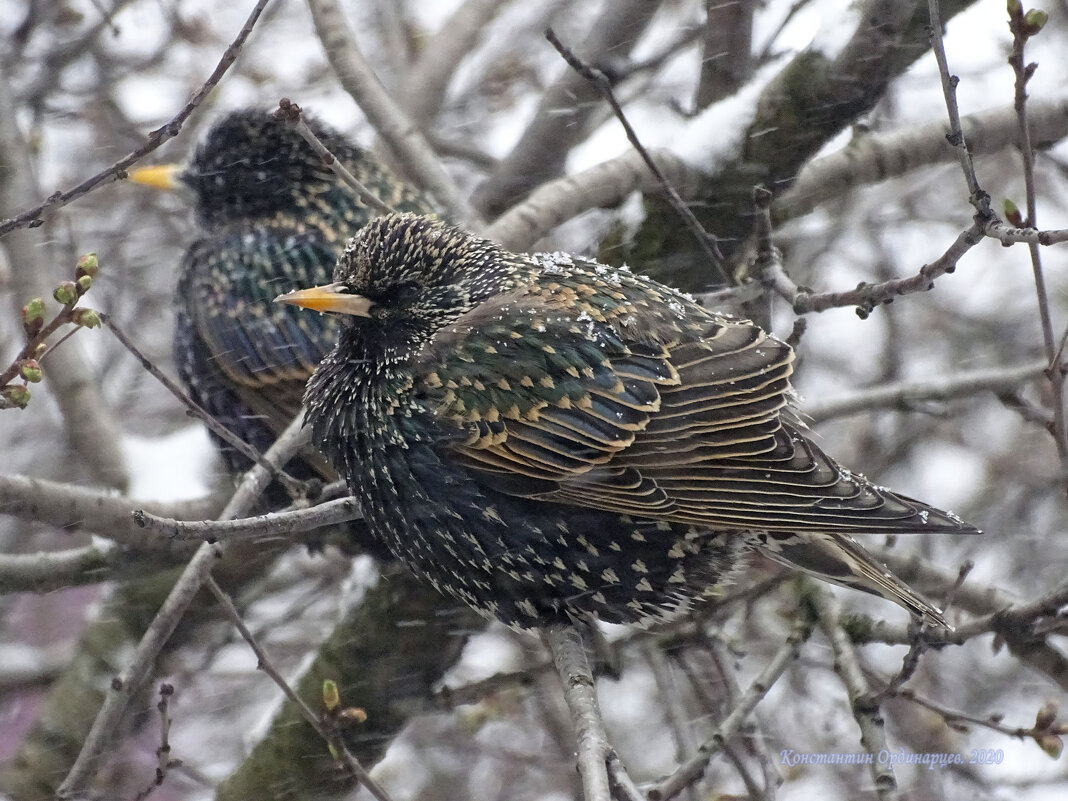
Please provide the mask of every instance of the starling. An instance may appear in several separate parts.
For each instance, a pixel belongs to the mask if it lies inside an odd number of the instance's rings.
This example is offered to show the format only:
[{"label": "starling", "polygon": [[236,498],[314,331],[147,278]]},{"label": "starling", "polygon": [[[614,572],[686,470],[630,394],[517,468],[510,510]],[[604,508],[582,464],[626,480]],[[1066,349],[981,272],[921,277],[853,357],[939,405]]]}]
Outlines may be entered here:
[{"label": "starling", "polygon": [[917,532],[976,533],[955,515],[889,491],[841,467],[808,439],[790,407],[793,352],[788,345],[747,320],[708,311],[684,294],[642,276],[563,253],[517,255],[430,217],[395,215],[374,219],[345,247],[334,273],[334,283],[284,295],[279,300],[336,315],[343,320],[337,345],[308,381],[305,404],[315,443],[341,472],[360,501],[373,536],[434,586],[519,629],[590,615],[612,623],[644,623],[676,616],[717,595],[739,574],[751,549],[829,580],[884,596],[931,622],[946,625],[943,615],[865,551],[851,535]]},{"label": "starling", "polygon": [[[191,193],[202,236],[189,247],[179,270],[174,354],[180,377],[194,400],[258,452],[266,450],[299,410],[306,380],[338,338],[336,319],[310,316],[270,303],[278,292],[327,281],[343,244],[365,224],[372,213],[352,190],[342,184],[293,128],[258,110],[232,112],[214,124],[188,164],[151,167],[132,171],[131,180],[160,188],[184,188]],[[431,206],[370,155],[327,126],[305,117],[314,132],[351,172],[386,203],[405,211],[429,211]],[[309,455],[310,463],[293,463],[289,469],[300,478],[334,475],[320,457]],[[251,461],[226,443],[216,442],[232,470],[247,470]]]}]

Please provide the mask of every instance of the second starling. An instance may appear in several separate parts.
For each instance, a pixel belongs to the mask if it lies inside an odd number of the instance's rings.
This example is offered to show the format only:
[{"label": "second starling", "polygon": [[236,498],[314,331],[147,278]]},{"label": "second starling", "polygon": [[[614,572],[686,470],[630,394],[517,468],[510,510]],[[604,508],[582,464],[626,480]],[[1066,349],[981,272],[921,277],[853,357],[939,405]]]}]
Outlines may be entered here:
[{"label": "second starling", "polygon": [[[189,190],[202,236],[189,247],[179,271],[174,355],[180,376],[194,400],[258,452],[266,450],[299,410],[306,380],[337,339],[337,322],[329,318],[316,318],[270,303],[279,292],[327,281],[344,244],[374,213],[320,159],[295,129],[262,111],[248,109],[229,113],[214,124],[187,165],[164,165],[130,171],[132,181],[161,188]],[[309,126],[343,164],[388,205],[408,211],[430,211],[431,205],[365,151],[329,127],[306,116]],[[333,478],[331,468],[311,454],[308,463],[292,463],[288,469],[300,478]],[[252,465],[246,457],[222,441],[217,443],[232,470],[243,471]]]},{"label": "second starling", "polygon": [[540,626],[591,613],[606,622],[641,623],[681,614],[717,595],[739,574],[749,548],[834,582],[884,596],[931,622],[947,625],[940,611],[889,572],[854,540],[854,535],[977,531],[955,516],[873,484],[840,466],[808,438],[790,410],[793,350],[749,321],[708,311],[683,294],[652,280],[564,253],[521,255],[426,217],[397,215],[373,220],[344,248],[331,284],[287,294],[279,300],[340,316],[340,340],[307,384],[306,407],[315,442],[346,478],[362,506],[372,535],[434,586],[517,628]]}]

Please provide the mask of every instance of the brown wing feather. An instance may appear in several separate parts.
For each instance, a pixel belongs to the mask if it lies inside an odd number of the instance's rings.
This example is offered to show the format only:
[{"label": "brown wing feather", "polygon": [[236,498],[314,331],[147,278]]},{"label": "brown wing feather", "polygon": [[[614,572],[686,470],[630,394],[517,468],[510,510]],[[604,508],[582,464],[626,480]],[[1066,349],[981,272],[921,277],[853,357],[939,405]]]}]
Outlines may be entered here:
[{"label": "brown wing feather", "polygon": [[507,493],[716,529],[758,529],[770,531],[868,533],[967,529],[957,518],[875,486],[843,469],[801,433],[788,411],[793,355],[791,348],[750,322],[711,314],[661,287],[632,278],[610,283],[586,273],[567,285],[539,284],[482,306],[441,332],[420,356],[421,388],[436,413],[469,431],[467,438],[450,444],[454,455],[490,485]]}]

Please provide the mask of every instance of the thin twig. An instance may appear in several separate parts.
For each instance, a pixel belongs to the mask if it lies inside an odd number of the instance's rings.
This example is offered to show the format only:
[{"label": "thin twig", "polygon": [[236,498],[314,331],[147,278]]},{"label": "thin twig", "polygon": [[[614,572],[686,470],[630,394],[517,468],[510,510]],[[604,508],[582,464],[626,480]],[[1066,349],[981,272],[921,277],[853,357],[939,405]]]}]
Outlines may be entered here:
[{"label": "thin twig", "polygon": [[135,801],[143,801],[162,785],[171,769],[183,765],[181,760],[171,758],[171,746],[169,740],[169,735],[172,721],[169,712],[169,700],[174,693],[174,687],[167,683],[162,683],[159,689],[160,700],[157,704],[157,710],[160,716],[160,745],[156,748],[157,765],[153,781],[135,796]]},{"label": "thin twig", "polygon": [[352,174],[346,167],[327,147],[303,120],[301,107],[287,98],[282,98],[277,109],[272,116],[276,119],[290,125],[308,142],[324,164],[329,167],[345,184],[355,191],[358,197],[378,214],[392,214],[395,210],[383,201]]},{"label": "thin twig", "polygon": [[954,271],[960,258],[983,239],[983,228],[976,222],[958,236],[954,242],[941,257],[921,268],[915,275],[905,278],[891,280],[876,284],[862,284],[853,290],[815,294],[808,290],[797,287],[782,270],[772,265],[765,271],[768,283],[789,302],[796,314],[819,312],[846,306],[856,306],[858,315],[866,318],[874,308],[899,296],[932,289],[937,278]]},{"label": "thin twig", "polygon": [[269,0],[258,0],[242,28],[226,50],[210,76],[193,95],[182,110],[161,127],[149,133],[147,140],[144,144],[113,164],[70,190],[57,192],[35,207],[0,223],[0,237],[14,230],[26,227],[36,227],[42,224],[41,213],[61,208],[93,191],[100,186],[126,178],[127,169],[167,141],[177,136],[188,117],[196,110],[234,62],[261,15]]},{"label": "thin twig", "polygon": [[363,784],[374,797],[380,801],[391,801],[389,794],[371,778],[368,772],[356,758],[345,746],[336,731],[332,731],[325,726],[318,716],[292,688],[273,664],[269,656],[260,645],[241,617],[228,594],[221,589],[212,577],[208,576],[205,583],[207,587],[221,605],[226,615],[234,624],[257,657],[257,667],[269,676],[282,691],[310,726],[326,741],[335,757],[339,759],[358,781]]},{"label": "thin twig", "polygon": [[658,69],[688,46],[701,38],[704,33],[703,27],[699,24],[694,24],[684,28],[676,37],[651,55],[639,61],[632,61],[612,70],[612,79],[617,84],[641,72],[651,72]]},{"label": "thin twig", "polygon": [[607,759],[612,750],[606,734],[597,699],[594,678],[588,662],[581,634],[576,626],[564,624],[554,624],[543,633],[563,686],[565,698],[572,717],[576,740],[579,772],[582,778],[585,801],[612,801],[607,767]]},{"label": "thin twig", "polygon": [[610,106],[623,127],[630,143],[641,156],[648,168],[656,177],[659,184],[667,196],[672,207],[691,231],[708,258],[715,274],[713,278],[713,283],[728,284],[725,269],[725,259],[714,236],[707,232],[679,196],[673,185],[667,179],[642,144],[618,102],[612,89],[611,82],[603,72],[588,65],[580,59],[568,48],[561,43],[551,28],[545,32],[546,38],[573,69],[595,86]]},{"label": "thin twig", "polygon": [[[754,736],[755,726],[751,723],[746,723],[738,731],[743,735],[745,748],[760,764],[765,781],[765,788],[750,789],[750,784],[741,764],[738,760],[732,760],[751,794],[755,797],[769,797],[775,787],[782,783],[783,779],[769,754],[764,737]],[[706,647],[723,681],[725,699],[729,708],[733,709],[741,697],[742,691],[734,671],[730,669],[731,659],[727,646],[721,636],[706,637]],[[693,685],[699,692],[707,692],[695,679],[692,671],[688,671]],[[725,753],[731,758],[731,750],[728,743],[725,747]],[[710,709],[714,708],[706,701]]]},{"label": "thin twig", "polygon": [[[1012,638],[1024,638],[1045,618],[1055,618],[1068,603],[1068,580],[1060,585],[1031,601],[1019,602],[973,619],[948,630],[933,629],[925,632],[925,636],[934,644],[950,643],[959,645],[978,635],[993,632]],[[873,630],[871,640],[895,644],[907,644],[912,640],[907,631],[885,623]],[[958,596],[958,601],[963,602],[965,596],[962,591]],[[1062,678],[1068,687],[1068,675]]]},{"label": "thin twig", "polygon": [[[650,668],[656,684],[660,705],[664,711],[674,742],[677,762],[682,762],[688,754],[696,751],[698,744],[691,724],[692,716],[684,707],[682,694],[673,674],[671,664],[657,643],[650,641],[644,641],[640,649]],[[695,787],[691,786],[687,788],[691,801],[697,801],[698,795]]]},{"label": "thin twig", "polygon": [[[755,254],[749,270],[750,275],[769,287],[773,286],[777,277],[785,278],[786,274],[783,266],[781,253],[774,243],[772,236],[773,231],[770,210],[773,193],[761,184],[753,188],[753,201],[756,212],[754,222]],[[769,291],[764,293],[745,304],[748,317],[766,330],[771,330],[772,295]]]},{"label": "thin twig", "polygon": [[741,697],[731,711],[714,732],[699,748],[696,754],[681,765],[667,778],[649,790],[647,794],[649,801],[668,801],[702,776],[712,758],[743,726],[751,713],[791,663],[796,660],[800,647],[811,635],[812,625],[805,615],[798,615],[797,620],[788,638]]},{"label": "thin twig", "polygon": [[474,681],[455,687],[443,685],[434,692],[434,699],[445,709],[451,710],[460,705],[477,703],[489,696],[503,691],[530,686],[540,674],[552,672],[553,667],[550,662],[546,661],[515,671],[497,673],[484,679]]},{"label": "thin twig", "polygon": [[1040,245],[1045,246],[1068,242],[1068,229],[1040,230],[1031,227],[1025,228],[1014,227],[998,220],[992,220],[983,227],[984,234],[1006,245],[1018,243],[1025,243],[1032,247]]},{"label": "thin twig", "polygon": [[326,502],[310,508],[277,512],[258,516],[226,521],[185,521],[160,517],[139,509],[131,513],[138,526],[179,541],[200,540],[211,542],[280,537],[363,518],[358,503],[354,498],[343,498]]},{"label": "thin twig", "polygon": [[997,714],[983,718],[950,708],[908,690],[895,693],[896,697],[904,698],[936,713],[950,725],[959,730],[961,724],[973,724],[1009,736],[1021,739],[1030,738],[1037,740],[1046,735],[1060,736],[1068,732],[1068,726],[1054,724],[1052,719],[1047,726],[1017,727],[1007,726],[1001,723],[1001,716]]},{"label": "thin twig", "polygon": [[[255,464],[267,466],[262,457],[254,448],[228,429],[213,415],[201,406],[171,379],[154,365],[151,360],[140,351],[109,314],[100,314],[101,320],[119,341],[138,361],[142,367],[160,383],[181,403],[185,406],[217,436]],[[277,478],[293,496],[299,496],[303,488],[303,484],[279,469]]]},{"label": "thin twig", "polygon": [[[63,326],[72,323],[75,304],[71,303],[63,306],[53,319],[43,326],[39,331],[27,337],[27,342],[13,359],[8,367],[0,373],[0,388],[4,387],[19,375],[22,363],[32,358],[40,345],[57,330]],[[46,355],[57,347],[60,341],[49,347],[45,353],[37,359],[39,363]],[[0,397],[0,409],[7,408],[4,400]],[[73,331],[79,330],[80,326],[76,326]]]},{"label": "thin twig", "polygon": [[956,87],[959,79],[950,73],[944,46],[942,26],[939,10],[939,0],[927,0],[930,20],[930,44],[939,68],[944,98],[950,125],[950,132],[946,138],[955,149],[967,184],[971,203],[985,220],[992,216],[989,196],[980,186],[977,179],[972,158],[963,133],[958,105],[956,99]]},{"label": "thin twig", "polygon": [[871,772],[877,794],[881,801],[890,801],[898,797],[896,780],[891,768],[882,760],[875,758],[877,754],[888,750],[884,727],[884,721],[878,704],[871,692],[860,666],[854,646],[840,624],[840,606],[830,591],[806,579],[806,597],[812,605],[817,621],[831,645],[834,656],[834,669],[841,679],[848,695],[851,709],[861,733],[860,743],[873,758],[870,762]]},{"label": "thin twig", "polygon": [[[118,728],[118,724],[129,703],[146,681],[156,659],[216,563],[223,555],[225,546],[205,543],[198,548],[139,642],[125,669],[112,679],[109,690],[73,765],[57,791],[59,798],[73,798],[83,794]],[[221,515],[220,519],[233,519],[244,515],[269,484],[274,470],[299,450],[307,434],[303,429],[303,414],[298,416],[263,455],[264,464],[257,464],[244,475],[237,489]]]},{"label": "thin twig", "polygon": [[[1027,84],[1037,68],[1037,64],[1026,64],[1024,56],[1025,45],[1031,35],[1021,3],[1009,3],[1009,27],[1013,37],[1013,46],[1008,61],[1014,72],[1014,107],[1017,117],[1019,142],[1025,187],[1027,213],[1026,226],[1037,229],[1037,206],[1034,173],[1034,162],[1027,108]],[[1039,246],[1037,242],[1027,242],[1031,261],[1044,347],[1049,364],[1047,374],[1050,385],[1054,426],[1053,434],[1063,470],[1068,471],[1068,424],[1065,417],[1064,376],[1061,368]]]},{"label": "thin twig", "polygon": [[929,645],[922,635],[923,631],[923,624],[913,619],[908,626],[914,635],[908,651],[902,660],[902,665],[898,672],[887,683],[885,688],[871,697],[872,703],[881,703],[896,694],[900,689],[914,674],[924,653],[928,650]]}]

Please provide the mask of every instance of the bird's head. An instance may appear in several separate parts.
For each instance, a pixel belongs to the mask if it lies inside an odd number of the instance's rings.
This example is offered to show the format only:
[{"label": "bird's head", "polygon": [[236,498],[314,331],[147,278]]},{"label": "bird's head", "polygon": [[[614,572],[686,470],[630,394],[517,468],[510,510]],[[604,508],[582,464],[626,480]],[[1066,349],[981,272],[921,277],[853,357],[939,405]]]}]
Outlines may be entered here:
[{"label": "bird's head", "polygon": [[407,214],[393,214],[371,220],[347,245],[336,265],[333,284],[301,290],[279,296],[278,301],[345,316],[350,324],[369,335],[376,331],[419,338],[444,327],[489,298],[513,287],[519,261],[492,243],[430,217]]},{"label": "bird's head", "polygon": [[[295,129],[261,110],[242,110],[227,115],[213,125],[188,163],[160,165],[132,170],[128,175],[133,182],[158,188],[188,190],[193,196],[199,221],[206,228],[218,227],[236,219],[270,218],[279,213],[298,214],[308,205],[308,199],[331,189],[336,183],[330,171]],[[332,129],[306,116],[307,124],[333,153],[344,159],[355,159],[360,152]]]}]

